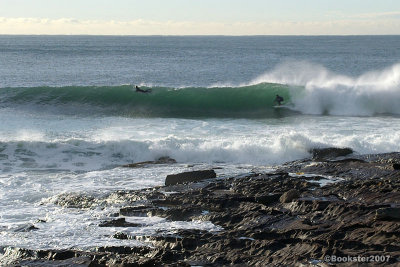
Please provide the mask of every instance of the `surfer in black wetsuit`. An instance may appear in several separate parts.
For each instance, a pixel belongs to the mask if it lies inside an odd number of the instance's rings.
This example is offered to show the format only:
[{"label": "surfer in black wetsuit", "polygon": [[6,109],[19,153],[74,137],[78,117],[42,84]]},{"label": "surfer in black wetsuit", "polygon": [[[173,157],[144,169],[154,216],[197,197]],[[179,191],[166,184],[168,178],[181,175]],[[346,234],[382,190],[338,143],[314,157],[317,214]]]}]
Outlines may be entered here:
[{"label": "surfer in black wetsuit", "polygon": [[285,101],[283,100],[285,99],[277,94],[275,99],[274,102],[278,103],[279,107],[281,104],[281,102]]},{"label": "surfer in black wetsuit", "polygon": [[144,90],[137,86],[135,86],[136,92],[146,93],[150,93],[151,91],[151,89],[148,89]]}]

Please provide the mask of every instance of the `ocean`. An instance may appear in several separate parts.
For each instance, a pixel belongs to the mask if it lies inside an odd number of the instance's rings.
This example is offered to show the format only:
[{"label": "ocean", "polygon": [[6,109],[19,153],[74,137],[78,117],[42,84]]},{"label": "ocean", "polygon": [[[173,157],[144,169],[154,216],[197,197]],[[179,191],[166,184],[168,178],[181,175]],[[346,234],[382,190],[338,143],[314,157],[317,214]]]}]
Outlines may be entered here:
[{"label": "ocean", "polygon": [[[163,185],[166,175],[185,171],[214,168],[220,178],[256,172],[268,172],[281,163],[310,157],[310,149],[318,147],[350,147],[358,154],[400,151],[400,36],[251,36],[245,37],[205,36],[0,36],[0,247],[9,246],[37,249],[62,248],[92,249],[97,246],[116,245],[137,245],[139,241],[114,239],[113,234],[121,230],[113,227],[98,228],[99,223],[108,218],[123,204],[112,194],[120,190],[131,190]],[[192,228],[217,231],[219,227],[207,221],[172,222],[157,217],[128,219],[146,226],[123,229],[133,235]],[[104,200],[88,207],[65,208],[58,203],[67,195]],[[175,159],[177,164],[148,165],[142,168],[122,168],[124,164],[154,160],[166,156]],[[276,93],[284,97],[284,108],[276,108],[274,101]],[[135,85],[145,89],[151,89],[151,93],[136,93]],[[32,224],[38,229],[30,231],[20,230]]]}]

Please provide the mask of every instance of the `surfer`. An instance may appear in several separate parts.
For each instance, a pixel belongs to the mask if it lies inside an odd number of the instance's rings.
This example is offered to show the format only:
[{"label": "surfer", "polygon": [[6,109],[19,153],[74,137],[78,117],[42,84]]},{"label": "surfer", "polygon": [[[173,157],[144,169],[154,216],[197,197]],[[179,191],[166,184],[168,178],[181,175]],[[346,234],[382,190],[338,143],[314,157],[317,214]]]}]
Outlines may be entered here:
[{"label": "surfer", "polygon": [[135,86],[136,92],[146,93],[150,93],[151,91],[151,89],[148,89],[144,90],[137,86]]},{"label": "surfer", "polygon": [[275,99],[274,102],[278,103],[279,107],[281,104],[281,102],[285,101],[283,100],[285,99],[277,94]]}]

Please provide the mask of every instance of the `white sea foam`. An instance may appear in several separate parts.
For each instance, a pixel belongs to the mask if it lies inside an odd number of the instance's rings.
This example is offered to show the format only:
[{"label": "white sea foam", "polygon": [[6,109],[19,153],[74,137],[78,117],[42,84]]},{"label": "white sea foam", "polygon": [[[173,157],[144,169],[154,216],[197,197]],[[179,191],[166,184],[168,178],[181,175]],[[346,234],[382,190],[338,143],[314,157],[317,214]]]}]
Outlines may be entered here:
[{"label": "white sea foam", "polygon": [[[118,190],[129,190],[162,185],[167,174],[182,172],[188,169],[186,165],[177,164],[168,166],[155,166],[141,169],[119,168],[109,170],[80,173],[66,172],[51,173],[23,172],[14,174],[0,175],[0,245],[5,246],[14,246],[35,249],[62,248],[72,248],[89,249],[97,246],[126,245],[133,246],[146,244],[133,240],[122,241],[111,237],[117,232],[123,231],[131,235],[149,235],[154,234],[158,231],[170,232],[179,229],[201,229],[211,231],[218,231],[218,227],[209,222],[171,222],[158,217],[148,218],[137,217],[127,218],[127,221],[144,224],[144,227],[115,228],[111,227],[97,227],[101,221],[114,219],[109,215],[119,211],[119,207],[127,201],[108,194]],[[61,206],[55,205],[59,199],[70,194],[94,199],[85,209],[72,208],[65,208]],[[14,229],[28,224],[34,224],[39,230],[25,232],[15,232]]]},{"label": "white sea foam", "polygon": [[[14,232],[12,228],[2,232],[0,236],[0,241],[3,246],[23,247],[33,249],[82,249],[87,250],[102,246],[145,246],[151,244],[133,240],[121,240],[113,238],[113,235],[118,232],[124,232],[132,236],[149,235],[155,235],[161,232],[170,233],[179,229],[199,229],[214,232],[222,229],[207,221],[193,221],[189,222],[181,221],[168,221],[162,218],[156,217],[145,218],[145,220],[141,217],[128,217],[126,221],[140,224],[143,223],[143,227],[98,227],[100,222],[106,220],[111,220],[112,218],[107,217],[109,213],[118,211],[118,209],[112,208],[86,210],[72,209],[64,209],[52,206],[47,206],[42,208],[46,211],[45,217],[42,217],[43,222],[36,222],[35,226],[38,230],[27,232]],[[17,223],[14,227],[18,227]]]},{"label": "white sea foam", "polygon": [[279,65],[274,69],[262,75],[251,82],[251,84],[256,84],[264,82],[287,84],[292,86],[291,91],[291,100],[296,110],[300,111],[305,114],[355,115],[356,116],[370,116],[378,114],[395,114],[400,115],[400,72],[400,64],[393,65],[385,69],[372,71],[367,72],[357,77],[353,77],[346,75],[337,74],[325,68],[324,66],[304,61],[298,62],[287,62]]},{"label": "white sea foam", "polygon": [[210,164],[223,162],[229,164],[272,165],[309,156],[308,151],[314,147],[343,146],[350,147],[359,153],[389,152],[400,149],[400,129],[396,118],[382,117],[359,118],[355,117],[301,117],[301,121],[297,121],[298,117],[289,117],[278,120],[274,119],[253,121],[249,120],[210,120],[152,119],[126,119],[120,120],[113,118],[107,121],[102,118],[92,121],[87,124],[70,125],[70,129],[63,128],[55,130],[59,124],[57,120],[48,122],[48,128],[55,127],[51,129],[35,129],[32,134],[28,134],[29,130],[25,129],[23,135],[13,134],[11,129],[6,130],[0,138],[0,165],[2,173],[10,173],[31,170],[44,171],[48,170],[85,171],[107,170],[125,164],[156,159],[163,156],[168,156],[175,159],[180,163],[205,163]]},{"label": "white sea foam", "polygon": [[[120,203],[118,199],[110,199],[105,210],[95,207],[81,210],[61,207],[54,205],[61,194],[72,194],[100,197],[117,190],[127,190],[163,185],[166,175],[196,169],[216,168],[218,176],[247,174],[254,168],[258,169],[281,163],[307,157],[309,148],[328,146],[351,147],[358,153],[400,151],[400,126],[398,117],[364,117],[302,116],[257,120],[235,119],[208,119],[200,120],[151,118],[147,119],[108,117],[78,117],[27,114],[20,112],[6,112],[2,110],[0,114],[2,125],[0,132],[0,245],[50,247],[88,247],[117,244],[136,245],[134,241],[117,241],[111,237],[115,232],[122,230],[130,235],[153,234],[157,228],[168,232],[183,228],[199,228],[214,231],[219,229],[208,222],[172,223],[155,219],[143,228],[130,229],[98,228],[99,222],[106,219]],[[150,165],[144,168],[120,168],[122,164],[156,159],[162,156],[169,156],[177,160],[177,165]],[[31,222],[41,230],[15,234],[11,229]],[[47,223],[36,222],[43,218]],[[140,217],[131,219],[141,221]]]}]

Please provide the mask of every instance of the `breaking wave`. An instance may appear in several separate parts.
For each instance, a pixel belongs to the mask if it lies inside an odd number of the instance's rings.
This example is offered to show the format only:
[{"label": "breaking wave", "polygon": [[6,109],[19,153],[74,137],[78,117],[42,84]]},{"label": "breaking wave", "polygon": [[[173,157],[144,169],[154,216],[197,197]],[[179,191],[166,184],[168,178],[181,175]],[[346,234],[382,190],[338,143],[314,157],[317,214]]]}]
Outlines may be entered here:
[{"label": "breaking wave", "polygon": [[358,116],[372,116],[381,114],[400,115],[400,64],[396,64],[382,70],[369,71],[357,77],[353,77],[345,75],[337,74],[320,65],[308,62],[287,62],[278,66],[273,70],[262,75],[253,81],[253,85],[265,82],[284,84],[289,86],[289,95],[294,109],[304,114]]},{"label": "breaking wave", "polygon": [[[143,87],[143,89],[151,89],[151,93],[137,93],[132,85],[110,86],[74,86],[62,87],[4,88],[0,89],[0,105],[4,107],[17,106],[21,108],[35,108],[41,110],[51,109],[56,112],[77,114],[82,113],[107,114],[134,117],[239,117],[247,118],[258,117],[279,117],[298,113],[318,115],[332,115],[349,116],[400,115],[400,64],[396,64],[383,70],[367,72],[357,77],[353,77],[335,73],[320,65],[307,62],[286,62],[246,84],[237,86],[189,87],[179,88],[157,87]],[[286,109],[274,109],[274,100],[276,93],[284,97]]]},{"label": "breaking wave", "polygon": [[57,87],[11,88],[0,89],[0,103],[4,106],[13,106],[18,105],[26,108],[30,107],[53,108],[58,112],[90,112],[104,114],[122,115],[136,117],[196,117],[200,116],[207,117],[265,117],[274,116],[273,103],[276,94],[280,94],[289,100],[289,87],[285,85],[264,83],[260,84],[240,87],[189,88],[141,87],[145,89],[151,89],[152,93],[137,93],[131,85],[111,86],[81,86]]}]

